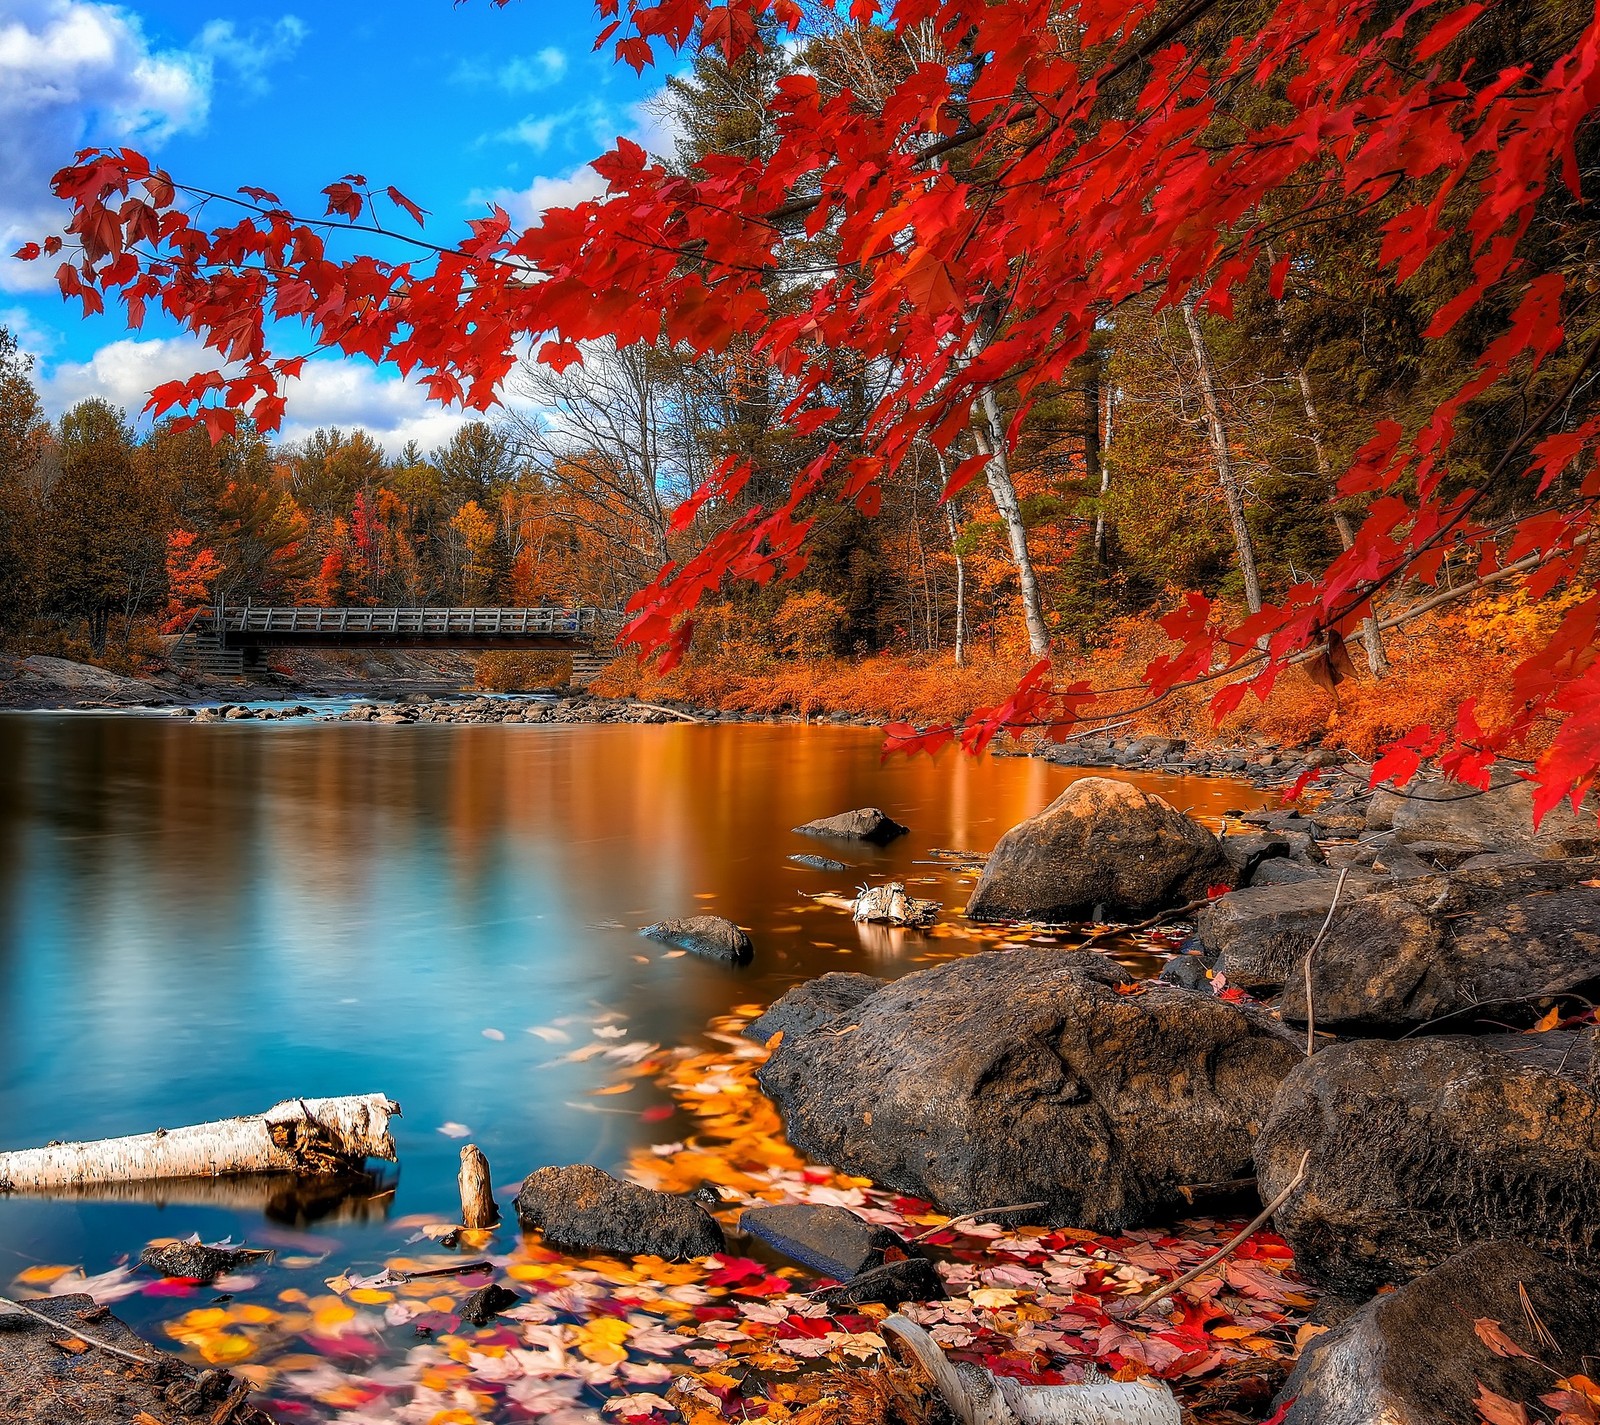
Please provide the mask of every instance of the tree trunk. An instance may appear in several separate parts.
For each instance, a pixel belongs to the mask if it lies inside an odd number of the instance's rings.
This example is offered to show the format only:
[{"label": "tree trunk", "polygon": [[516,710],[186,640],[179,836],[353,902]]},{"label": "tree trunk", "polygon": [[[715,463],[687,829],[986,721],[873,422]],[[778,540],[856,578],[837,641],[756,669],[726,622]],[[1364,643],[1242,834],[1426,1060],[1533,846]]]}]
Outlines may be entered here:
[{"label": "tree trunk", "polygon": [[964,665],[966,624],[965,605],[965,577],[964,560],[959,548],[959,529],[956,519],[953,505],[947,503],[945,510],[947,525],[956,572],[955,640],[954,656],[957,666]]},{"label": "tree trunk", "polygon": [[979,399],[982,419],[974,425],[974,437],[980,453],[987,457],[986,478],[996,507],[1006,526],[1013,561],[1018,573],[1021,599],[1031,654],[1036,657],[1048,656],[1050,649],[1050,638],[1043,612],[1038,582],[1028,549],[1026,531],[1009,468],[1004,426],[997,401],[992,390],[985,390]]},{"label": "tree trunk", "polygon": [[[1109,461],[1108,456],[1114,438],[1114,417],[1112,392],[1108,387],[1104,392],[1104,435],[1096,443],[1096,455],[1099,468],[1098,495],[1094,533],[1094,553],[1097,565],[1104,565],[1106,558],[1106,525],[1104,502],[1109,486]],[[1099,415],[1098,409],[1095,415],[1098,423]]]},{"label": "tree trunk", "polygon": [[1253,547],[1245,515],[1243,496],[1233,468],[1226,424],[1217,390],[1214,368],[1195,310],[1194,298],[1190,295],[1182,304],[1183,315],[1195,356],[1203,402],[1205,407],[1216,468],[1232,527],[1248,608],[1252,614],[1260,612],[1262,600]]},{"label": "tree trunk", "polygon": [[260,1114],[124,1138],[65,1144],[0,1154],[0,1191],[27,1191],[60,1186],[262,1172],[288,1172],[315,1176],[359,1170],[369,1156],[396,1161],[396,1150],[387,1126],[400,1107],[381,1094],[340,1098],[287,1100]]},{"label": "tree trunk", "polygon": [[[1306,367],[1297,363],[1297,377],[1319,474],[1331,492],[1334,484],[1333,475],[1323,438],[1319,417]],[[1375,611],[1362,622],[1362,635],[1370,671],[1379,679],[1389,671]],[[1354,542],[1354,532],[1348,517],[1342,510],[1334,509],[1333,519],[1343,550],[1349,550]]]}]

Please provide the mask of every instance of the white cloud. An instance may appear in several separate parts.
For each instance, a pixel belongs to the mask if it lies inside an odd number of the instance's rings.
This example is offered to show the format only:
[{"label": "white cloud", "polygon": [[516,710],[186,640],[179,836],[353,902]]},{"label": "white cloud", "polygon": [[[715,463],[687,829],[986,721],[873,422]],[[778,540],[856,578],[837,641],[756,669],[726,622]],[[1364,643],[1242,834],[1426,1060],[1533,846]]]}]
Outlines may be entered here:
[{"label": "white cloud", "polygon": [[[433,404],[419,387],[361,361],[318,358],[307,362],[302,376],[287,387],[288,412],[280,439],[300,440],[319,427],[363,428],[395,456],[412,439],[428,451],[447,442],[461,425],[479,416]],[[61,362],[45,370],[37,384],[48,415],[53,419],[78,401],[96,396],[122,408],[136,420],[154,386],[218,367],[217,357],[190,336],[119,340],[98,349],[87,362]]]},{"label": "white cloud", "polygon": [[564,51],[555,47],[545,47],[530,55],[513,57],[498,67],[490,67],[472,63],[462,63],[451,77],[454,82],[474,88],[493,86],[513,94],[533,93],[550,87],[564,79],[568,69],[568,59]]},{"label": "white cloud", "polygon": [[203,27],[196,39],[193,48],[198,55],[231,71],[245,90],[259,96],[269,91],[266,73],[271,67],[292,57],[309,32],[304,22],[290,13],[267,25],[254,25],[243,31],[231,20],[212,20]]},{"label": "white cloud", "polygon": [[[536,177],[525,189],[500,189],[490,194],[474,194],[477,199],[498,204],[511,214],[513,221],[525,225],[537,222],[547,208],[572,206],[603,194],[606,185],[591,165],[586,163],[560,174]],[[676,148],[678,133],[663,89],[627,107],[624,135],[653,155],[670,156]],[[554,118],[557,123],[581,119],[589,125],[590,137],[597,150],[610,149],[618,133],[615,117],[605,107],[592,103]]]},{"label": "white cloud", "polygon": [[0,0],[0,231],[0,290],[37,290],[53,285],[53,262],[16,263],[9,257],[20,245],[60,230],[66,210],[49,192],[50,177],[82,146],[123,143],[154,150],[176,133],[202,129],[207,119],[217,67],[231,69],[247,89],[260,85],[265,67],[291,52],[305,32],[299,20],[287,15],[269,27],[240,32],[229,20],[206,24],[192,49],[156,48],[135,14],[101,0]]}]

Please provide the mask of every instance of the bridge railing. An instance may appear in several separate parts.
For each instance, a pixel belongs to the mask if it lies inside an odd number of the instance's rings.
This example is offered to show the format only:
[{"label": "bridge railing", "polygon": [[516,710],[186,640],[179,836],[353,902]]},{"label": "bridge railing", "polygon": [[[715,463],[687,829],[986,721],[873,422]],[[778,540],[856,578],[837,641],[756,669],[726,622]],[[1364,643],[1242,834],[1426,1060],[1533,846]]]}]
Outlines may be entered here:
[{"label": "bridge railing", "polygon": [[353,633],[395,636],[506,635],[583,636],[595,633],[600,627],[600,611],[592,608],[488,608],[258,607],[244,606],[222,608],[213,613],[213,627],[225,634],[326,634]]}]

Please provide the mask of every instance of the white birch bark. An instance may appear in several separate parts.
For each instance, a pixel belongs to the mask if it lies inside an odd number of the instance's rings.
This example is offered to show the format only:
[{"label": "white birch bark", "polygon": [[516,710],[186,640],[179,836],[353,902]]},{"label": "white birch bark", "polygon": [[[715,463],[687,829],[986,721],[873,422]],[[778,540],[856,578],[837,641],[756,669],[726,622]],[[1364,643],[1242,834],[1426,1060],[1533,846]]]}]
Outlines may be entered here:
[{"label": "white birch bark", "polygon": [[291,1099],[260,1114],[133,1136],[0,1153],[0,1191],[26,1192],[55,1187],[269,1172],[321,1175],[358,1169],[368,1156],[396,1161],[396,1148],[387,1126],[400,1107],[381,1094],[328,1099]]}]

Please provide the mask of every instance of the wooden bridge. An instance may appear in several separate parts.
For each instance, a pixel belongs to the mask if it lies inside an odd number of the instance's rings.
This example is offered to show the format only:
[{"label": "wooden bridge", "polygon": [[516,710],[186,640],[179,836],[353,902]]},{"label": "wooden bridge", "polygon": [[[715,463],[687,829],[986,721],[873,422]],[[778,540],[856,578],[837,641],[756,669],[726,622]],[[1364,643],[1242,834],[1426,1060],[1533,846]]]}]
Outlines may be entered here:
[{"label": "wooden bridge", "polygon": [[584,684],[606,663],[621,615],[593,608],[365,607],[263,607],[221,604],[196,614],[172,651],[173,662],[210,673],[241,677],[264,669],[268,650],[278,648],[402,648],[470,650],[519,649],[571,651],[574,661],[573,682]]}]

